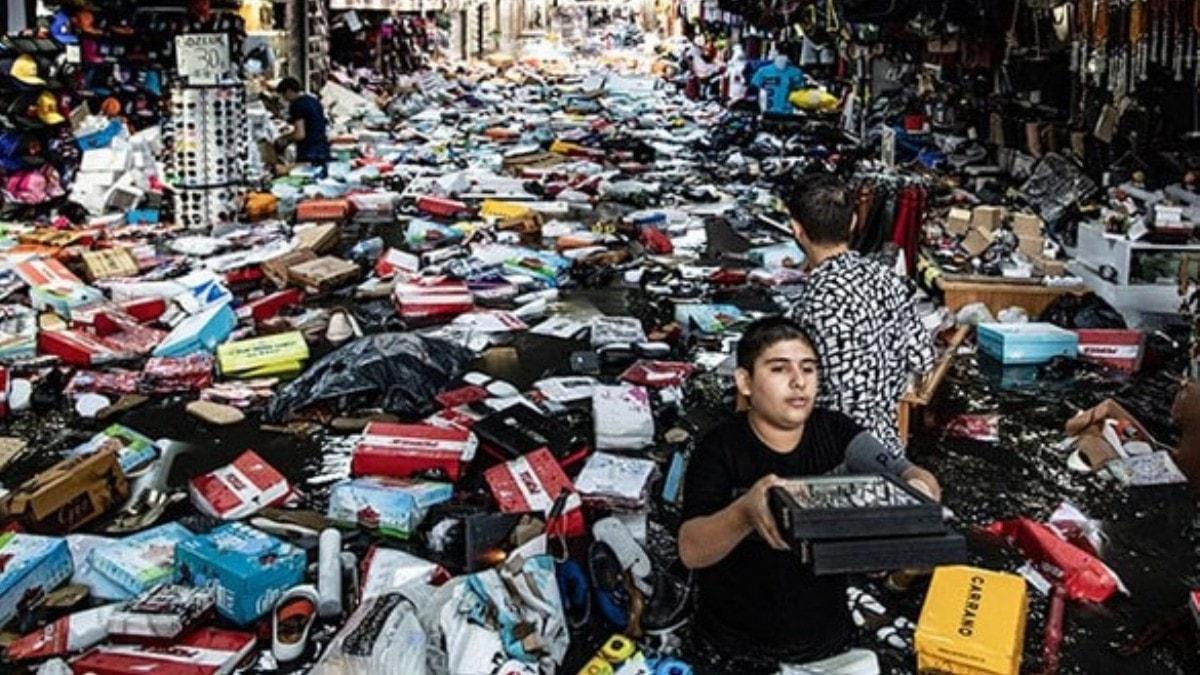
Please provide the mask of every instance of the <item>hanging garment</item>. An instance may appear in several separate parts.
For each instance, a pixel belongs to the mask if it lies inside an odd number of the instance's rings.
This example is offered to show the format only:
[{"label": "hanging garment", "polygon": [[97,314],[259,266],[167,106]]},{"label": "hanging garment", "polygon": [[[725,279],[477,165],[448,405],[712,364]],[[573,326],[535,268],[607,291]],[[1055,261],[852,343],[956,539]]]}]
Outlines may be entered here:
[{"label": "hanging garment", "polygon": [[914,271],[921,229],[923,224],[926,206],[926,193],[921,187],[909,186],[900,191],[898,200],[896,216],[893,227],[892,241],[904,252],[907,272],[911,276]]}]

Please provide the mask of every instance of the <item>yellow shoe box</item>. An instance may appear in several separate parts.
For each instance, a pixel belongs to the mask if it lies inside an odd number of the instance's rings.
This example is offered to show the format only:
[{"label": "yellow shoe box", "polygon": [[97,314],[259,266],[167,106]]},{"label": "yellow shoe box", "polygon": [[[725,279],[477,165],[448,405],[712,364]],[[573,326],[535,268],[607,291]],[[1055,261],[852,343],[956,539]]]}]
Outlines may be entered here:
[{"label": "yellow shoe box", "polygon": [[217,349],[217,359],[221,372],[227,376],[246,377],[261,377],[272,375],[287,374],[299,370],[303,361],[309,357],[308,346],[301,332],[294,331],[275,335],[238,341],[221,345]]},{"label": "yellow shoe box", "polygon": [[1028,605],[1025,580],[1020,576],[964,566],[949,566],[936,568],[921,612],[915,639],[919,673],[951,673],[957,675],[1017,675],[1020,670]]},{"label": "yellow shoe box", "polygon": [[518,203],[487,199],[483,203],[480,210],[480,215],[486,218],[493,218],[501,220],[511,220],[527,218],[534,215],[534,211],[527,206]]}]

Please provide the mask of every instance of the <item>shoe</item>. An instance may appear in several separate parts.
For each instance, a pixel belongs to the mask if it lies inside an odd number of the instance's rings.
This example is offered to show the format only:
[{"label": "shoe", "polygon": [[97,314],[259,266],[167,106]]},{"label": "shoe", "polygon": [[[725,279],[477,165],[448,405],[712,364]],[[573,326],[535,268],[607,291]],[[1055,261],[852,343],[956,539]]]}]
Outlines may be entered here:
[{"label": "shoe", "polygon": [[625,571],[617,556],[607,544],[598,541],[592,543],[588,555],[589,574],[596,611],[612,626],[619,630],[626,630],[630,621],[630,595],[625,585]]},{"label": "shoe", "polygon": [[314,586],[302,585],[293,588],[283,594],[276,603],[272,616],[272,652],[278,662],[285,663],[298,659],[306,650],[309,633],[317,615],[318,595]]},{"label": "shoe", "polygon": [[334,311],[329,319],[325,334],[326,339],[334,346],[339,346],[355,336],[355,328],[352,320],[345,311]]}]

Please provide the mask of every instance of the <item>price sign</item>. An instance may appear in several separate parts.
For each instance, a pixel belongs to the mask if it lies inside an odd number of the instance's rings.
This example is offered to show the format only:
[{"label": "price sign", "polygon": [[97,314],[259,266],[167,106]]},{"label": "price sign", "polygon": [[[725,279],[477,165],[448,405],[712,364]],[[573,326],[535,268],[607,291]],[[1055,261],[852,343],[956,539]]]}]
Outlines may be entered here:
[{"label": "price sign", "polygon": [[181,76],[187,77],[189,84],[215,84],[232,72],[229,38],[227,34],[184,34],[175,37],[177,69]]}]

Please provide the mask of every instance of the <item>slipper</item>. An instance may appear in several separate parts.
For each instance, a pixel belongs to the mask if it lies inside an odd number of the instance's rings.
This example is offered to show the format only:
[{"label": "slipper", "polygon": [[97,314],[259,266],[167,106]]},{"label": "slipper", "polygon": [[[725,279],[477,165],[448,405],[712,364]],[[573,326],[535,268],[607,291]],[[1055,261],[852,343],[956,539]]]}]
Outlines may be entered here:
[{"label": "slipper", "polygon": [[629,625],[629,607],[631,598],[624,582],[625,572],[618,557],[607,544],[597,541],[592,544],[588,553],[589,574],[596,608],[602,617],[610,624],[620,630],[624,630]]},{"label": "slipper", "polygon": [[595,540],[607,544],[616,555],[624,570],[629,571],[635,583],[641,592],[648,595],[654,591],[648,579],[653,571],[650,559],[642,547],[636,542],[626,526],[615,517],[607,517],[595,522],[592,533]]}]

